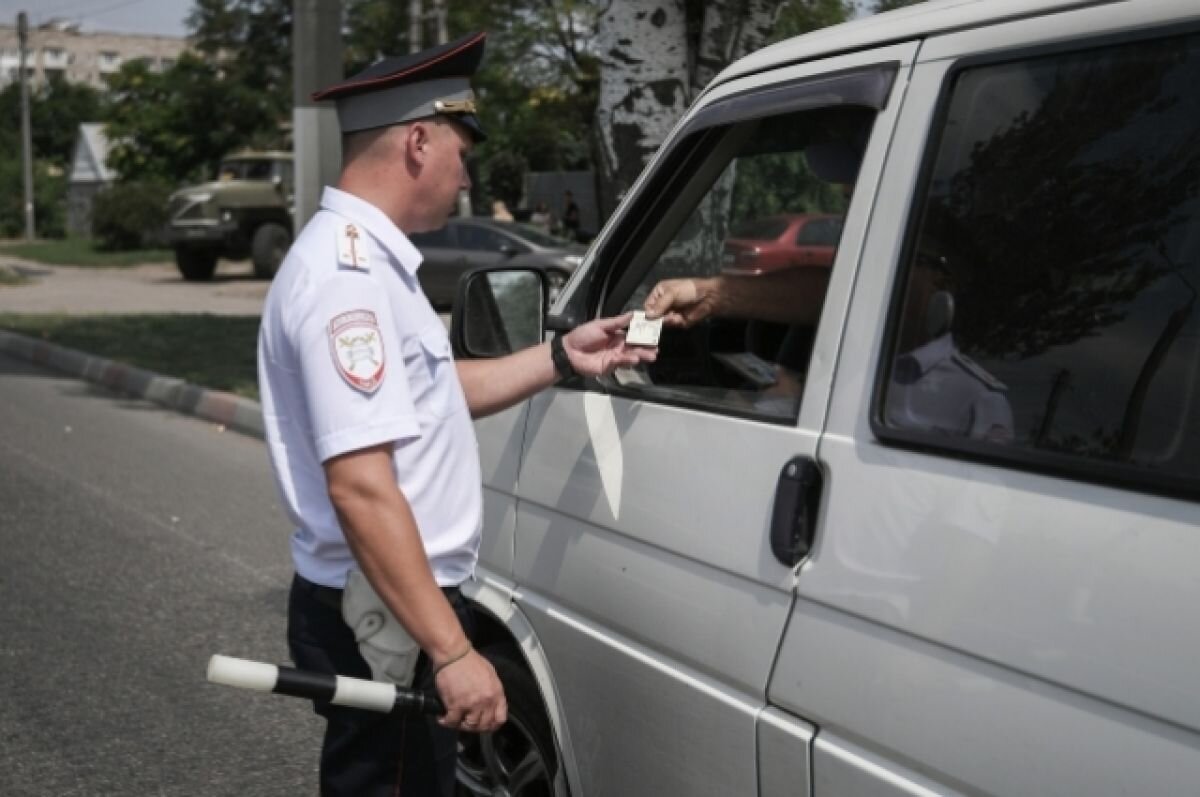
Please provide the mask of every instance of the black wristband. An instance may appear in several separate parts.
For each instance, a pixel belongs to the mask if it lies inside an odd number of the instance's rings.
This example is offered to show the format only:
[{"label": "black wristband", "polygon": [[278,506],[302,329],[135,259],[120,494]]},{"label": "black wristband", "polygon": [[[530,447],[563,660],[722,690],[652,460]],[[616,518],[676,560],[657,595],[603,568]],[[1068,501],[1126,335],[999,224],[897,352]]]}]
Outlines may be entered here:
[{"label": "black wristband", "polygon": [[577,375],[577,373],[570,361],[565,349],[563,339],[563,335],[559,334],[554,337],[551,341],[550,348],[552,361],[556,372],[561,380],[568,379]]}]

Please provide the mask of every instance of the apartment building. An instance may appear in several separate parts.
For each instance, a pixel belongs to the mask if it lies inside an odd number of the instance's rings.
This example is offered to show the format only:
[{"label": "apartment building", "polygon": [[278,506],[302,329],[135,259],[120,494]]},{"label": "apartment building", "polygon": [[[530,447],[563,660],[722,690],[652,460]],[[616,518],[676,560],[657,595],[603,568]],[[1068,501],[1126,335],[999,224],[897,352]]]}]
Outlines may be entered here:
[{"label": "apartment building", "polygon": [[[99,89],[106,88],[106,78],[117,72],[125,62],[144,60],[155,71],[169,68],[188,46],[186,39],[170,36],[81,31],[77,24],[59,20],[52,20],[30,28],[28,33],[26,67],[33,87],[44,85],[52,76],[59,75],[71,82],[87,84]],[[0,25],[0,88],[18,79],[20,64],[19,36],[15,25]]]}]

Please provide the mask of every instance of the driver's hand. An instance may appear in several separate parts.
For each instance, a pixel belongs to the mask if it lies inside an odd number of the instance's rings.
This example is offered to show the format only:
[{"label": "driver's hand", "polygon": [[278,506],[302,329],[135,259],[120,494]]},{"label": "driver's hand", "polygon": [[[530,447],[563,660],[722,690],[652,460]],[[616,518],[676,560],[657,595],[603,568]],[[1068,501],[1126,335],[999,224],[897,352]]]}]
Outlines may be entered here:
[{"label": "driver's hand", "polygon": [[643,306],[649,319],[663,318],[664,325],[678,327],[689,327],[713,314],[715,310],[718,290],[716,281],[712,279],[688,278],[662,280],[652,289]]}]

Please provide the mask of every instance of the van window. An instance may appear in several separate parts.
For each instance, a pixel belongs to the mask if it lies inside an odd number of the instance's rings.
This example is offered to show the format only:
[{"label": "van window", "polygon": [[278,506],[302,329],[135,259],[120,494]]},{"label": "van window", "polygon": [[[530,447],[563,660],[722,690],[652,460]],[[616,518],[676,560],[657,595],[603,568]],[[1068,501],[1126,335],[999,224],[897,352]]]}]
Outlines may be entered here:
[{"label": "van window", "polygon": [[1200,36],[1191,35],[963,69],[954,77],[909,253],[874,417],[882,437],[892,436],[1073,470],[1193,488],[1200,482],[1200,263],[1200,92]]},{"label": "van window", "polygon": [[[800,287],[817,297],[795,297],[797,305],[804,301],[816,308],[808,317],[763,319],[750,310],[735,318],[710,317],[687,329],[663,328],[657,361],[637,374],[620,375],[620,387],[641,397],[779,422],[796,421],[812,342],[844,215],[875,114],[874,109],[842,107],[781,114],[729,124],[715,132],[719,139],[697,171],[713,175],[704,184],[672,200],[678,228],[662,235],[655,251],[638,255],[651,264],[623,304],[623,309],[641,309],[649,292],[662,280],[716,277],[749,281],[762,280],[786,271],[804,270],[808,277]],[[800,230],[816,221],[826,250],[799,245]]]}]

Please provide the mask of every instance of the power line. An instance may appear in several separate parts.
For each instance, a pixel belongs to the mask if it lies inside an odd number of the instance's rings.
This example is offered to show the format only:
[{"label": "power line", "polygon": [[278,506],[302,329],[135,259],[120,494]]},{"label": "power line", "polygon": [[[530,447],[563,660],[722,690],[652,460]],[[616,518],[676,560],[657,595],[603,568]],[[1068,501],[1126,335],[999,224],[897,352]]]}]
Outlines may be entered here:
[{"label": "power line", "polygon": [[74,0],[74,2],[49,9],[38,9],[39,21],[45,21],[57,16],[68,16],[81,19],[90,19],[115,10],[146,1],[144,0],[125,0],[97,9],[89,9],[91,3]]}]

